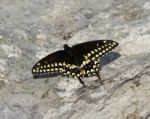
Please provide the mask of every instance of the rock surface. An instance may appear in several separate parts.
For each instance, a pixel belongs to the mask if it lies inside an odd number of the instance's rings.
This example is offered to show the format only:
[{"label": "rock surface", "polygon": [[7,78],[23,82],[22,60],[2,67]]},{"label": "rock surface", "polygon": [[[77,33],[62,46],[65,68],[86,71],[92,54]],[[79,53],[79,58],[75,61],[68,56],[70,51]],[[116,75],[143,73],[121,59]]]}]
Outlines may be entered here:
[{"label": "rock surface", "polygon": [[[150,0],[145,0],[88,0],[62,0],[58,1],[54,0],[1,0],[0,3],[0,119],[93,119],[150,119]],[[104,64],[100,73],[105,85],[99,85],[96,77],[84,78],[85,83],[89,86],[86,88],[82,88],[78,81],[79,80],[59,76],[48,79],[37,80],[33,80],[31,72],[31,69],[35,62],[46,55],[62,48],[64,43],[71,45],[86,41],[94,40],[97,39],[111,39],[117,41],[120,45],[113,51],[121,56],[112,61],[112,59],[116,55],[109,54],[103,58]]]}]

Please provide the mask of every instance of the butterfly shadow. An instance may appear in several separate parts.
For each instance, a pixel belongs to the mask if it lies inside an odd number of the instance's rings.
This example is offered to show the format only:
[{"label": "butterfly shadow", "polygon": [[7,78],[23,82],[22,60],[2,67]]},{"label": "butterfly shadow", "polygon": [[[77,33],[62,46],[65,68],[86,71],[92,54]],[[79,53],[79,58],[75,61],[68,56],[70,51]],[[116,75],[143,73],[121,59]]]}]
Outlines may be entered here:
[{"label": "butterfly shadow", "polygon": [[104,66],[112,62],[117,59],[121,56],[119,53],[115,52],[110,52],[108,53],[102,57],[100,61],[101,61],[101,65]]}]

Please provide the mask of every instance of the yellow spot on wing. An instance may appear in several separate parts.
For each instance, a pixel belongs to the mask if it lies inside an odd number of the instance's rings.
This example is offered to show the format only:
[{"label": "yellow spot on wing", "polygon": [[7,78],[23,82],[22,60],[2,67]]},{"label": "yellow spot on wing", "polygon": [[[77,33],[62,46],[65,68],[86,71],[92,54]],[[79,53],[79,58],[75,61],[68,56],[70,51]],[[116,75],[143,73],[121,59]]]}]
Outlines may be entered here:
[{"label": "yellow spot on wing", "polygon": [[95,64],[93,67],[94,68],[96,68]]},{"label": "yellow spot on wing", "polygon": [[77,67],[75,65],[71,65],[70,68],[73,69]]},{"label": "yellow spot on wing", "polygon": [[42,72],[42,70],[39,71]]},{"label": "yellow spot on wing", "polygon": [[113,47],[115,45],[112,44],[111,46]]},{"label": "yellow spot on wing", "polygon": [[93,69],[91,69],[91,72],[95,72],[95,70]]},{"label": "yellow spot on wing", "polygon": [[62,63],[59,63],[59,66],[62,66]]},{"label": "yellow spot on wing", "polygon": [[90,52],[93,54],[96,52],[92,51]]},{"label": "yellow spot on wing", "polygon": [[84,55],[84,58],[87,59],[88,59],[88,56]]},{"label": "yellow spot on wing", "polygon": [[71,74],[69,73],[71,72],[67,71],[67,75]]},{"label": "yellow spot on wing", "polygon": [[91,55],[91,53],[88,53],[87,56],[90,57]]},{"label": "yellow spot on wing", "polygon": [[99,61],[94,61],[95,64],[99,63],[97,62]]},{"label": "yellow spot on wing", "polygon": [[109,45],[109,49],[112,49],[111,45],[110,47]]},{"label": "yellow spot on wing", "polygon": [[65,71],[63,74],[66,75]]},{"label": "yellow spot on wing", "polygon": [[83,70],[79,73],[85,75],[85,70]]},{"label": "yellow spot on wing", "polygon": [[106,48],[106,52],[107,51],[110,49]]},{"label": "yellow spot on wing", "polygon": [[39,70],[36,70],[36,72],[39,72]]},{"label": "yellow spot on wing", "polygon": [[55,63],[55,66],[57,66],[57,63]]},{"label": "yellow spot on wing", "polygon": [[40,63],[37,63],[37,65],[40,65]]},{"label": "yellow spot on wing", "polygon": [[70,67],[72,65],[68,64],[67,63],[66,67]]},{"label": "yellow spot on wing", "polygon": [[96,52],[98,52],[98,50],[96,49],[93,50]]},{"label": "yellow spot on wing", "polygon": [[97,53],[96,57],[98,58],[99,56]]},{"label": "yellow spot on wing", "polygon": [[94,62],[95,58],[95,57],[93,57],[92,59]]},{"label": "yellow spot on wing", "polygon": [[59,68],[60,71],[64,70],[62,69],[64,68]]},{"label": "yellow spot on wing", "polygon": [[92,72],[92,74],[97,74],[94,72]]},{"label": "yellow spot on wing", "polygon": [[64,67],[66,65],[64,61],[63,63]]},{"label": "yellow spot on wing", "polygon": [[91,73],[89,72],[91,71],[87,70],[87,74]]},{"label": "yellow spot on wing", "polygon": [[75,73],[72,73],[72,76],[75,76]]},{"label": "yellow spot on wing", "polygon": [[114,45],[116,45],[116,42],[113,42]]},{"label": "yellow spot on wing", "polygon": [[104,53],[105,53],[105,50],[101,51]]},{"label": "yellow spot on wing", "polygon": [[99,54],[100,55],[102,55],[101,51]]},{"label": "yellow spot on wing", "polygon": [[87,64],[91,61],[89,60],[90,59],[86,60],[86,64]]},{"label": "yellow spot on wing", "polygon": [[86,65],[86,62],[84,60],[82,64],[85,65]]},{"label": "yellow spot on wing", "polygon": [[98,48],[98,50],[101,50],[101,48]]}]

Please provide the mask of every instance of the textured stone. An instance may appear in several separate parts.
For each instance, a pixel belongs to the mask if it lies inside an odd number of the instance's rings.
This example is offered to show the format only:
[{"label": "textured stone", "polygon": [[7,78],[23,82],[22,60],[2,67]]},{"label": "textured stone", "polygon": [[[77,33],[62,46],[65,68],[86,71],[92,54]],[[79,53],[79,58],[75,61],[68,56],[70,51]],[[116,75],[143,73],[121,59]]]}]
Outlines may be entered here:
[{"label": "textured stone", "polygon": [[0,79],[2,79],[6,78],[6,77],[8,73],[7,69],[8,65],[7,59],[0,58]]},{"label": "textured stone", "polygon": [[2,80],[0,80],[0,89],[3,89],[6,85],[4,81]]},{"label": "textured stone", "polygon": [[19,58],[22,53],[21,49],[17,48],[19,47],[14,45],[9,45],[4,44],[0,45],[0,46],[3,50],[6,56],[9,58],[13,57],[14,58]]},{"label": "textured stone", "polygon": [[[0,119],[92,119],[150,119],[150,47],[150,2],[147,0],[95,0],[90,1],[82,0],[63,0],[59,1],[53,0],[24,0],[20,1],[1,0],[0,3],[0,80]],[[115,50],[101,59],[103,67],[100,73],[101,77],[104,82],[103,86],[100,84],[95,76],[83,79],[88,86],[84,89],[77,79],[74,79],[60,76],[47,79],[33,80],[31,72],[32,67],[38,60],[51,53],[62,49],[65,42],[71,46],[86,41],[98,40],[99,39],[111,39],[116,41],[120,44]]]},{"label": "textured stone", "polygon": [[36,37],[36,39],[35,39],[37,44],[42,47],[47,44],[47,40],[46,35],[45,35],[41,33],[42,34],[38,34]]}]

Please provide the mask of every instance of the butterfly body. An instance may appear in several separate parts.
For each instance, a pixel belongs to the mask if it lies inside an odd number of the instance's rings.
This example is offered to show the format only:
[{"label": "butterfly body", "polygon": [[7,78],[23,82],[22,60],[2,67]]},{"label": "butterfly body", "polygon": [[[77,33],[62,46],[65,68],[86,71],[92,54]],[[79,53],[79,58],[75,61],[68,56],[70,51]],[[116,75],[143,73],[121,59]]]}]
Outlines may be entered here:
[{"label": "butterfly body", "polygon": [[117,42],[110,40],[94,40],[96,41],[91,41],[83,43],[78,44],[71,47],[69,47],[66,43],[64,46],[64,50],[57,51],[47,56],[35,64],[32,69],[33,78],[46,78],[60,74],[61,74],[65,76],[69,76],[78,78],[81,84],[85,85],[83,81],[82,82],[81,77],[87,77],[96,74],[100,80],[99,72],[98,74],[100,63],[100,58],[108,52],[115,48],[118,44]]}]

